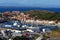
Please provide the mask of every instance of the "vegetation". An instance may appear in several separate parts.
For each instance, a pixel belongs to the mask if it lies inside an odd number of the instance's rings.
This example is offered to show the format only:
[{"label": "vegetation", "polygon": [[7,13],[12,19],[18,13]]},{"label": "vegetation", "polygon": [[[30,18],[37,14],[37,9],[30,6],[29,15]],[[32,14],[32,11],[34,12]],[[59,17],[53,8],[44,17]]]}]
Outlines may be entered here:
[{"label": "vegetation", "polygon": [[20,37],[18,36],[12,39],[15,40],[28,40],[28,38],[24,36]]},{"label": "vegetation", "polygon": [[35,17],[35,19],[40,19],[51,20],[60,20],[60,13],[56,12],[44,11],[36,10],[32,10],[30,11],[24,12],[30,14],[30,17]]},{"label": "vegetation", "polygon": [[52,30],[49,34],[50,37],[60,37],[60,30]]},{"label": "vegetation", "polygon": [[[43,10],[29,10],[31,11],[27,11],[23,12],[26,14],[30,14],[30,18],[31,17],[35,19],[39,19],[50,20],[60,20],[60,13],[58,12],[54,12]],[[17,16],[17,14],[0,14],[0,18],[4,18],[6,20],[10,20],[10,17],[15,16],[13,15]]]}]

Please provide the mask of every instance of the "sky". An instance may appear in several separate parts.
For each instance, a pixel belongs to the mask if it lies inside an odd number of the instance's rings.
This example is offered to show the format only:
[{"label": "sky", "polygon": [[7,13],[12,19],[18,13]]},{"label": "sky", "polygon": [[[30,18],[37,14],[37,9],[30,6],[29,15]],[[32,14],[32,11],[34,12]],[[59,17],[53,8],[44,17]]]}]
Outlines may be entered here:
[{"label": "sky", "polygon": [[58,8],[56,7],[60,8],[60,0],[0,0],[0,6],[11,6],[24,7],[49,7],[47,8],[52,7]]}]

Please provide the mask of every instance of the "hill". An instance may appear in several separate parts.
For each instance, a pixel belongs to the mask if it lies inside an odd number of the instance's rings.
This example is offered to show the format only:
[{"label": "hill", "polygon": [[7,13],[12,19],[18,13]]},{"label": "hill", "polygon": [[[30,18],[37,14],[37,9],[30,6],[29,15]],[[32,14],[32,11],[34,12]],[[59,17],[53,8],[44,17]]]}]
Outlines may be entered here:
[{"label": "hill", "polygon": [[27,14],[30,14],[30,17],[36,17],[34,18],[39,19],[50,20],[60,20],[60,13],[58,12],[54,12],[43,10],[32,10],[24,12]]}]

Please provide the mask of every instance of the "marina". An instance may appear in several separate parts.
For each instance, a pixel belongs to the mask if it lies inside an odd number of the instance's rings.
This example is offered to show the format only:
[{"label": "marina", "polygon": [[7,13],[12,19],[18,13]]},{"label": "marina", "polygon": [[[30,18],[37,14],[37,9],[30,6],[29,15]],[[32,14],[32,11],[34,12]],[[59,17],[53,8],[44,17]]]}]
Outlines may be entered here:
[{"label": "marina", "polygon": [[[10,35],[12,35],[12,38],[14,36],[15,38],[16,36],[22,36],[23,35],[23,36],[26,36],[26,34],[28,34],[27,37],[28,35],[31,35],[32,38],[34,35],[40,35],[41,32],[51,32],[51,30],[57,30],[58,29],[57,26],[52,26],[52,25],[49,25],[49,26],[48,25],[41,25],[41,24],[31,24],[29,23],[29,24],[27,24],[24,21],[22,22],[17,20],[12,20],[12,21],[9,21],[2,24],[0,24],[0,28],[1,30],[0,31],[3,31],[4,32],[4,31],[7,31]],[[3,35],[4,38],[4,35],[6,36],[6,34]],[[9,31],[11,31],[9,32]],[[12,32],[10,33],[10,32]],[[1,28],[2,28],[2,29]],[[3,28],[4,28],[4,29]],[[6,29],[5,29],[6,28]],[[44,31],[43,30],[44,30]],[[2,34],[1,35],[2,35]],[[33,35],[33,36],[32,36]]]},{"label": "marina", "polygon": [[[11,38],[12,40],[14,38],[17,37],[18,39],[19,37],[24,37],[24,38],[27,37],[27,39],[30,39],[31,38],[31,40],[37,39],[36,40],[41,39],[42,40],[44,36],[43,35],[48,35],[49,33],[51,33],[52,30],[59,30],[59,26],[58,25],[60,25],[60,24],[58,24],[58,22],[56,23],[56,21],[53,21],[53,20],[39,20],[39,19],[35,19],[35,18],[29,17],[29,14],[24,14],[23,12],[20,13],[19,11],[14,11],[12,12],[12,15],[14,15],[14,16],[11,16],[11,14],[9,14],[7,19],[5,18],[7,14],[5,14],[10,12],[5,12],[4,16],[5,15],[5,17],[3,16],[3,14],[2,14],[2,17],[4,17],[4,20],[2,20],[2,22],[0,22],[0,32],[1,32],[0,35],[2,38],[5,38],[8,39]],[[39,36],[41,36],[42,35],[42,37],[41,38]],[[6,19],[7,21],[4,21]],[[15,14],[15,13],[17,13]],[[9,16],[10,15],[10,16]],[[1,18],[2,19],[2,18]],[[8,19],[8,20],[7,20]],[[48,36],[49,37],[49,36]],[[36,38],[35,37],[36,37]],[[39,37],[39,38],[38,38]],[[21,39],[21,38],[20,39]]]}]

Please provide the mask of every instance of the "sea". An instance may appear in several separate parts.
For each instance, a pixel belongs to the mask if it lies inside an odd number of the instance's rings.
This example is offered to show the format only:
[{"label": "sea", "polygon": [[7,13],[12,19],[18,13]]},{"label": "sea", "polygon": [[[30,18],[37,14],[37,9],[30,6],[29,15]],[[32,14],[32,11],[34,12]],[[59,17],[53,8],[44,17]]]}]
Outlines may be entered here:
[{"label": "sea", "polygon": [[24,11],[35,10],[46,10],[54,12],[60,12],[60,8],[47,8],[35,7],[3,7],[1,5],[0,9],[0,12],[11,11]]}]

